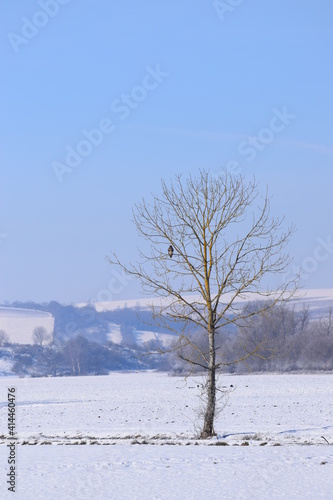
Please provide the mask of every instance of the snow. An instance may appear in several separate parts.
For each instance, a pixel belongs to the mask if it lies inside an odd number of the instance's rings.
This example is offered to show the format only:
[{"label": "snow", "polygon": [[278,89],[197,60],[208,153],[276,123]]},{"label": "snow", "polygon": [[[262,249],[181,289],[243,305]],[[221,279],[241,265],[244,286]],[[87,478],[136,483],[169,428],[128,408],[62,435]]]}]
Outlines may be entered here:
[{"label": "snow", "polygon": [[[152,372],[113,373],[108,376],[90,377],[23,379],[15,377],[0,378],[1,403],[0,408],[0,468],[3,479],[8,471],[7,407],[6,396],[8,387],[16,387],[17,406],[16,411],[18,474],[16,498],[24,500],[43,498],[86,499],[198,499],[204,496],[208,498],[239,499],[295,498],[310,499],[331,498],[333,483],[333,446],[326,443],[333,443],[333,393],[332,374],[304,374],[222,375],[220,383],[230,392],[225,407],[216,422],[217,438],[201,441],[195,437],[199,422],[198,413],[201,377],[183,378]],[[0,486],[0,498],[11,498],[5,484],[4,479]]]},{"label": "snow", "polygon": [[5,358],[0,358],[0,376],[12,374],[12,371],[13,361]]},{"label": "snow", "polygon": [[19,308],[11,307],[6,307],[0,306],[0,317],[9,318],[20,318],[25,319],[30,318],[39,319],[51,318],[52,320],[52,316],[50,313],[34,309]]},{"label": "snow", "polygon": [[[137,346],[144,346],[148,341],[155,340],[160,342],[164,347],[168,347],[175,339],[175,336],[170,334],[164,333],[159,333],[151,331],[145,330],[139,330],[133,329],[132,336],[133,336],[133,340]],[[109,332],[107,338],[114,343],[118,344],[122,344],[123,338],[121,331],[121,326],[114,323],[109,322]]]},{"label": "snow", "polygon": [[44,327],[49,335],[53,335],[54,323],[54,318],[50,313],[37,310],[17,308],[5,307],[0,307],[0,330],[4,330],[8,336],[10,342],[21,344],[33,344],[33,332],[36,327]]},{"label": "snow", "polygon": [[[95,301],[91,303],[80,303],[74,304],[78,307],[83,307],[89,305],[93,305],[98,312],[105,311],[111,311],[123,308],[134,308],[138,307],[143,308],[147,308],[151,305],[158,307],[168,302],[172,299],[154,297],[150,297],[136,299],[115,301]],[[333,288],[331,289],[310,289],[300,290],[292,301],[299,306],[307,305],[311,308],[320,308],[333,306]],[[245,302],[248,300],[265,300],[264,296],[253,294],[244,294],[243,298],[237,298],[234,302]],[[225,293],[222,299],[227,302],[234,295],[231,293]],[[194,295],[187,297],[190,299],[200,301],[200,296]]]},{"label": "snow", "polygon": [[[1,497],[28,500],[44,499],[85,500],[138,500],[163,499],[167,500],[180,499],[190,500],[215,499],[266,499],[298,499],[307,500],[331,498],[333,482],[332,477],[332,467],[333,455],[328,446],[295,449],[290,447],[270,448],[247,447],[249,448],[192,446],[183,447],[173,446],[125,446],[118,445],[95,447],[53,447],[49,446],[37,447],[23,447],[19,449],[19,466],[18,489],[14,496],[9,492]],[[1,465],[5,462],[6,453],[3,446],[0,450]],[[4,481],[0,488],[4,491]]]},{"label": "snow", "polygon": [[143,330],[134,330],[135,340],[136,338],[136,343],[139,345],[144,345],[144,344],[149,342],[150,341],[155,341],[155,340],[161,343],[163,347],[169,347],[171,343],[175,341],[175,336],[171,334],[163,333],[159,333],[151,331]]},{"label": "snow", "polygon": [[117,344],[121,344],[122,340],[122,337],[120,325],[118,325],[114,323],[109,322],[109,332],[107,336],[108,340],[112,342]]}]

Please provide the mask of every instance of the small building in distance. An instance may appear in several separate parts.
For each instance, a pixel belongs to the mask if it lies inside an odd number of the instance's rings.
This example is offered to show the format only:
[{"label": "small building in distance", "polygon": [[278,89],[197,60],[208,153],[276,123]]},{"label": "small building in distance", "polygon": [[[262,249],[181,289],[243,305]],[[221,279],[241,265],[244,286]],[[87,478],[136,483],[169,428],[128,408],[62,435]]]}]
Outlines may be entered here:
[{"label": "small building in distance", "polygon": [[0,329],[6,333],[9,343],[18,344],[34,344],[34,338],[33,336],[35,327],[44,327],[49,337],[48,343],[52,342],[53,338],[54,322],[54,318],[50,313],[38,310],[7,307],[0,307]]}]

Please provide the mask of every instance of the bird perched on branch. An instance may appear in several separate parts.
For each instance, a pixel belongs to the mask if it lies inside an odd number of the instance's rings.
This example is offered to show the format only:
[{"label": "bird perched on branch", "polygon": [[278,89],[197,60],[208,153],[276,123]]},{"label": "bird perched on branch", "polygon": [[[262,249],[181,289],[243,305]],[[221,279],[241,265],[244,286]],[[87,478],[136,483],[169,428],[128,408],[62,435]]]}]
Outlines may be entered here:
[{"label": "bird perched on branch", "polygon": [[170,257],[171,258],[172,258],[174,251],[173,247],[171,244],[168,249],[168,253]]}]

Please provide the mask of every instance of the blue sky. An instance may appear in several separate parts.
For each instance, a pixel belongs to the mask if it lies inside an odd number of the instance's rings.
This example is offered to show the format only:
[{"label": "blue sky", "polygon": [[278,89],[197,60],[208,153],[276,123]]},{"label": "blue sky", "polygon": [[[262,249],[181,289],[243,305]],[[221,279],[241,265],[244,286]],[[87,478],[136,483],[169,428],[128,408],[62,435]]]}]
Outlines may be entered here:
[{"label": "blue sky", "polygon": [[178,172],[195,173],[202,167],[216,172],[233,163],[245,176],[255,174],[263,190],[268,186],[274,215],[283,215],[298,228],[289,247],[296,266],[302,267],[305,288],[333,288],[333,232],[331,203],[333,182],[332,30],[333,4],[327,0],[257,0],[229,0],[219,2],[191,0],[148,1],[72,0],[17,0],[2,4],[0,53],[2,62],[1,128],[0,239],[0,301],[24,300],[74,302],[87,300],[136,298],[140,295],[139,286],[114,273],[104,257],[114,249],[126,260],[136,260],[139,241],[130,217],[133,203],[160,190],[160,178],[168,179]]}]

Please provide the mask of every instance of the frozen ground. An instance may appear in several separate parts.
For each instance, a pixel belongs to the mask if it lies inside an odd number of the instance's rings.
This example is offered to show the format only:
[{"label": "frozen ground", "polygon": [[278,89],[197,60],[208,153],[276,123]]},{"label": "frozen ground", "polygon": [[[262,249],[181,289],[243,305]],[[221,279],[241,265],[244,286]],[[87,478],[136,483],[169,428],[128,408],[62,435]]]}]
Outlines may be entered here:
[{"label": "frozen ground", "polygon": [[201,377],[189,379],[186,384],[182,378],[153,373],[115,374],[103,377],[52,378],[36,379],[0,378],[1,403],[0,412],[0,468],[2,479],[0,486],[0,498],[13,498],[6,494],[6,475],[8,471],[7,424],[7,389],[15,386],[17,397],[16,413],[18,437],[17,456],[18,462],[17,499],[175,499],[217,498],[230,499],[256,499],[280,498],[297,499],[332,499],[333,483],[333,447],[327,443],[333,443],[333,376],[329,374],[224,376],[221,380],[226,389],[232,389],[227,404],[216,423],[217,438],[201,442],[194,437],[199,421],[195,409],[198,405]]},{"label": "frozen ground", "polygon": [[[25,500],[74,499],[96,500],[121,499],[131,500],[174,499],[196,500],[209,499],[288,499],[312,500],[323,499],[328,500],[332,498],[333,481],[332,476],[333,453],[330,447],[322,445],[315,447],[252,447],[162,446],[130,446],[117,445],[96,447],[62,446],[24,446],[19,449],[19,462],[18,494],[5,494],[4,476],[5,472],[2,467],[1,499],[14,498]],[[6,459],[5,447],[0,447],[0,458],[2,465]]]}]

